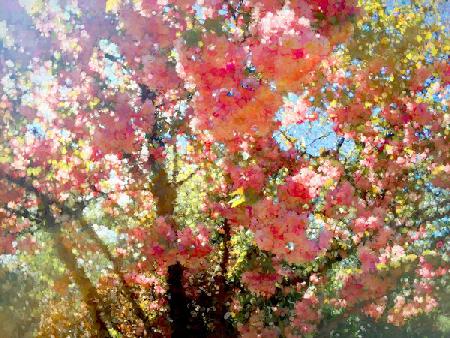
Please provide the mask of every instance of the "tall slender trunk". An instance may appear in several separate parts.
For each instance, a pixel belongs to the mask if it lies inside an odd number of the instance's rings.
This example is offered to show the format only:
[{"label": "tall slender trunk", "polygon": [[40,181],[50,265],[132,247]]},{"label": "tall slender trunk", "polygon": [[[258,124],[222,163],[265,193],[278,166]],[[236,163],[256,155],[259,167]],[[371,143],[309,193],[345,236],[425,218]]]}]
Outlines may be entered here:
[{"label": "tall slender trunk", "polygon": [[214,301],[215,312],[214,319],[214,332],[208,336],[217,338],[230,337],[236,337],[237,335],[236,331],[232,324],[228,322],[225,318],[229,308],[228,304],[231,302],[230,292],[231,290],[226,280],[226,276],[228,272],[228,265],[230,253],[229,249],[231,237],[231,230],[230,225],[227,219],[225,219],[223,227],[222,243],[223,247],[223,251],[220,266],[220,273],[215,278],[215,283],[218,289]]},{"label": "tall slender trunk", "polygon": [[[172,338],[184,338],[193,337],[200,338],[206,336],[206,330],[200,323],[200,318],[195,322],[190,314],[188,300],[183,285],[183,268],[179,262],[169,266],[167,279],[168,287],[168,301],[170,309],[170,315],[172,334]],[[154,177],[152,183],[152,193],[156,200],[156,212],[158,216],[166,217],[170,221],[175,223],[173,219],[177,194],[176,188],[170,183],[167,172],[163,164],[158,163],[153,160],[152,165],[153,173]]]},{"label": "tall slender trunk", "polygon": [[112,263],[114,273],[118,276],[121,282],[121,289],[122,293],[131,305],[134,315],[143,322],[146,332],[146,336],[153,337],[159,337],[163,336],[159,333],[154,332],[150,321],[147,315],[138,303],[128,285],[126,281],[119,262],[111,253],[106,245],[97,234],[91,225],[85,224],[89,237],[99,246],[100,250],[105,257]]},{"label": "tall slender trunk", "polygon": [[[107,314],[102,307],[100,303],[100,298],[95,287],[93,285],[82,268],[78,266],[76,257],[70,249],[64,246],[63,236],[59,230],[53,233],[54,246],[59,258],[63,263],[79,289],[83,300],[87,306],[94,323],[94,328],[96,332],[96,337],[111,337],[108,331],[107,320]],[[110,324],[114,327],[113,323]]]},{"label": "tall slender trunk", "polygon": [[[64,245],[64,237],[61,231],[60,225],[56,221],[52,211],[50,207],[50,203],[47,197],[41,196],[44,211],[43,215],[47,230],[52,236],[55,249],[59,259],[61,260],[77,285],[81,294],[83,300],[87,306],[94,323],[95,330],[98,337],[111,337],[108,330],[106,315],[101,306],[100,302],[100,298],[95,287],[87,276],[83,268],[78,265],[76,257],[72,250]],[[109,324],[113,325],[112,320]]]},{"label": "tall slender trunk", "polygon": [[172,333],[172,338],[193,337],[189,324],[189,315],[187,298],[182,285],[183,273],[183,268],[178,261],[176,264],[169,266],[168,271],[167,283],[168,283],[170,314]]},{"label": "tall slender trunk", "polygon": [[[57,222],[51,208],[53,201],[46,195],[38,190],[29,182],[24,178],[16,178],[0,171],[0,179],[4,179],[10,183],[18,186],[35,195],[40,200],[42,208],[42,221],[45,225],[45,229],[52,237],[54,244],[54,248],[59,258],[70,274],[73,280],[77,285],[80,291],[83,300],[87,306],[94,324],[94,328],[96,337],[111,337],[108,330],[108,320],[110,325],[120,332],[118,328],[111,319],[109,314],[102,309],[101,299],[95,287],[86,274],[83,268],[77,264],[77,258],[70,248],[64,247],[64,237],[61,231],[61,227]],[[25,211],[24,217],[30,217],[29,213]]]}]

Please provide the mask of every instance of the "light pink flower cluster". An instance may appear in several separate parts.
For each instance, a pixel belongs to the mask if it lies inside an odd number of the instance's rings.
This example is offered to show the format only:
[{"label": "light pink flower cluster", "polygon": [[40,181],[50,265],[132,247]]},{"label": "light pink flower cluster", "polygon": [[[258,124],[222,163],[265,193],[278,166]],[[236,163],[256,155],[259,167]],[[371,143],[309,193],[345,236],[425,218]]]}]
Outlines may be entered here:
[{"label": "light pink flower cluster", "polygon": [[320,236],[318,241],[308,239],[306,235],[307,220],[307,215],[298,213],[287,209],[282,203],[275,203],[270,199],[265,199],[256,203],[251,211],[253,215],[250,222],[250,228],[254,232],[256,242],[259,248],[271,252],[280,258],[284,259],[291,263],[302,263],[310,261],[316,257],[320,251],[328,245],[329,239],[329,235],[327,231],[323,231]]}]

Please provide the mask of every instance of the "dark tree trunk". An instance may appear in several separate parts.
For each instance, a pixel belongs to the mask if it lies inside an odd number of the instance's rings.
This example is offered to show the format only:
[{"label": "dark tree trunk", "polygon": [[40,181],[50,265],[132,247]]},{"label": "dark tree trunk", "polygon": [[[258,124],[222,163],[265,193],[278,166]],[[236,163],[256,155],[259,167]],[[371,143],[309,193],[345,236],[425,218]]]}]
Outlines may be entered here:
[{"label": "dark tree trunk", "polygon": [[229,304],[231,301],[231,294],[230,296],[231,287],[227,283],[226,277],[228,269],[229,255],[230,255],[229,248],[231,237],[231,230],[230,225],[227,219],[225,219],[223,227],[223,233],[222,237],[223,249],[222,257],[220,265],[222,271],[215,277],[215,283],[218,288],[214,302],[215,311],[214,316],[214,331],[208,336],[211,337],[221,338],[230,337],[237,337],[237,333],[233,325],[226,319],[226,315],[229,309]]},{"label": "dark tree trunk", "polygon": [[[183,266],[178,262],[169,266],[167,279],[169,300],[171,326],[173,338],[201,338],[209,336],[207,328],[204,324],[201,311],[196,312],[188,306],[190,302],[186,294],[183,285]],[[156,200],[156,211],[158,216],[165,217],[167,221],[172,222],[175,228],[177,227],[174,218],[174,214],[177,195],[176,187],[170,184],[166,169],[163,165],[153,161],[152,166],[154,176],[152,182],[152,192]]]},{"label": "dark tree trunk", "polygon": [[[192,317],[189,312],[188,301],[183,285],[183,268],[179,262],[170,266],[169,265],[167,278],[171,326],[173,338],[182,338],[194,337],[199,338],[207,336],[204,332],[199,332],[192,327]],[[163,164],[157,163],[154,159],[150,158],[153,171],[152,190],[153,196],[156,197],[156,212],[158,216],[166,217],[166,219],[176,225],[173,219],[177,194],[176,188],[170,182],[165,168]]]},{"label": "dark tree trunk", "polygon": [[192,337],[189,326],[189,321],[188,302],[182,285],[183,269],[180,263],[177,263],[168,267],[168,278],[167,276],[169,299],[170,313],[172,332],[172,338]]}]

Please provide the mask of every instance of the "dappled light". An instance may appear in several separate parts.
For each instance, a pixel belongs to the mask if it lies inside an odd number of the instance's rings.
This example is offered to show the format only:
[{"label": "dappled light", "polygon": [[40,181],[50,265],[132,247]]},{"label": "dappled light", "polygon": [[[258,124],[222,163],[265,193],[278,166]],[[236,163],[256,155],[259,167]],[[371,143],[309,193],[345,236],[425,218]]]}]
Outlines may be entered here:
[{"label": "dappled light", "polygon": [[449,1],[375,0],[0,0],[0,313],[0,337],[170,337],[179,338],[228,337],[260,338],[329,337],[450,337],[449,223],[450,209],[449,20]]}]

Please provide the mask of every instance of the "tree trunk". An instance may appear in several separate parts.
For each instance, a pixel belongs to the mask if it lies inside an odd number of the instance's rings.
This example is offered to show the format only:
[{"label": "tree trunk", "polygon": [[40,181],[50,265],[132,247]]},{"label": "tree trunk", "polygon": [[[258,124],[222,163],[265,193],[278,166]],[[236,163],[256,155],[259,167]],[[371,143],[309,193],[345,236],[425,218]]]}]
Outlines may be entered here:
[{"label": "tree trunk", "polygon": [[180,263],[177,262],[176,264],[169,266],[168,271],[167,283],[168,283],[170,314],[172,333],[172,338],[193,337],[190,329],[189,322],[188,302],[182,285],[183,269]]},{"label": "tree trunk", "polygon": [[[77,285],[80,291],[83,300],[87,306],[94,323],[94,327],[96,331],[97,337],[103,338],[104,337],[111,337],[108,331],[107,322],[106,318],[107,316],[100,304],[100,298],[95,287],[94,287],[82,268],[78,266],[75,256],[70,249],[65,247],[63,243],[63,235],[58,231],[53,234],[54,246],[59,258],[63,263]],[[112,321],[110,325],[113,325]]]},{"label": "tree trunk", "polygon": [[[191,317],[188,306],[188,301],[183,286],[183,268],[178,261],[176,264],[169,266],[167,279],[168,287],[168,300],[170,311],[170,315],[172,334],[173,338],[181,338],[196,337],[200,338],[205,336],[205,332],[193,332],[191,322]],[[170,182],[164,164],[156,162],[151,156],[150,158],[154,177],[152,183],[152,193],[156,200],[156,210],[157,216],[165,217],[174,223],[173,219],[177,193],[176,189]]]},{"label": "tree trunk", "polygon": [[[61,232],[60,225],[57,223],[51,208],[53,202],[49,197],[38,190],[29,182],[24,178],[15,178],[0,171],[0,178],[4,179],[13,184],[18,186],[35,195],[40,200],[43,211],[42,215],[43,217],[42,221],[45,223],[45,229],[52,237],[54,243],[54,247],[59,259],[61,260],[65,267],[69,272],[80,291],[83,300],[86,304],[94,324],[94,328],[96,337],[111,337],[108,330],[108,325],[107,314],[101,309],[100,298],[95,287],[87,276],[83,268],[78,266],[76,257],[70,249],[64,246],[64,238]],[[117,327],[114,327],[114,323],[110,320],[111,325],[120,332]]]},{"label": "tree trunk", "polygon": [[222,237],[223,251],[220,267],[220,274],[216,275],[215,282],[218,288],[214,302],[215,311],[214,320],[214,332],[208,336],[213,337],[220,338],[229,337],[237,337],[236,331],[232,324],[228,322],[225,318],[229,308],[227,304],[231,302],[230,291],[232,290],[226,281],[226,277],[228,269],[229,255],[229,248],[231,237],[231,229],[228,220],[225,219],[223,227],[223,233]]}]

